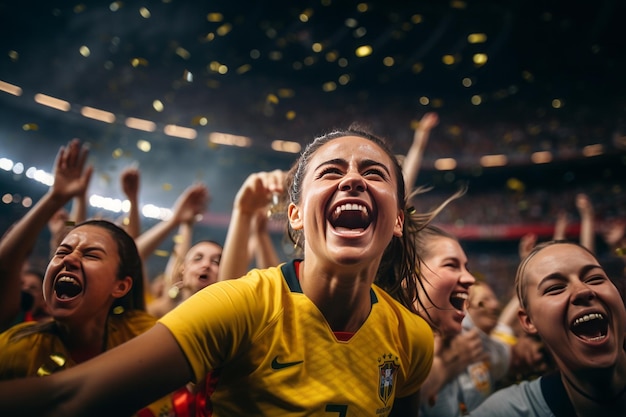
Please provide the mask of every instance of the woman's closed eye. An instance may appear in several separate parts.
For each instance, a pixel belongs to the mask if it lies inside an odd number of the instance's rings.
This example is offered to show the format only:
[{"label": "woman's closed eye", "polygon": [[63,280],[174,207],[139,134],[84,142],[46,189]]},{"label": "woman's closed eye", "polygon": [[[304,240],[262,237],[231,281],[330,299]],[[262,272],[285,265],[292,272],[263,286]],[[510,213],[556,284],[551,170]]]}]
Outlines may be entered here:
[{"label": "woman's closed eye", "polygon": [[609,279],[608,278],[602,275],[595,275],[588,277],[585,279],[585,283],[592,285],[598,285],[603,283],[607,281]]},{"label": "woman's closed eye", "polygon": [[553,284],[549,285],[544,289],[543,294],[546,295],[553,295],[561,293],[565,289],[566,285],[562,283],[556,283],[558,284]]},{"label": "woman's closed eye", "polygon": [[443,264],[444,267],[454,269],[458,269],[460,268],[460,264],[458,262],[452,261],[448,261]]},{"label": "woman's closed eye", "polygon": [[63,245],[58,246],[55,252],[55,256],[64,256],[70,254],[73,250],[74,249],[70,246],[65,244],[61,244]]},{"label": "woman's closed eye", "polygon": [[319,179],[325,177],[334,176],[338,176],[342,175],[343,171],[336,167],[327,167],[325,168],[319,172],[316,178]]},{"label": "woman's closed eye", "polygon": [[387,177],[386,173],[381,169],[374,168],[370,168],[365,171],[364,170],[363,176],[369,178],[374,177],[378,177],[382,179],[386,179]]}]

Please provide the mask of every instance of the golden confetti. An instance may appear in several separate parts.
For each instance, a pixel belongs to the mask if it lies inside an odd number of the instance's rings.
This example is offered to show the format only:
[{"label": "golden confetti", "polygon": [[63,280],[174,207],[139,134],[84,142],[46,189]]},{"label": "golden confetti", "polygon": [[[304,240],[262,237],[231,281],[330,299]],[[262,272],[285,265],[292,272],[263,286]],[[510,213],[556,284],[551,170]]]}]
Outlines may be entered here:
[{"label": "golden confetti", "polygon": [[144,58],[133,58],[131,61],[131,65],[136,68],[136,67],[143,66],[147,67],[148,65],[148,61]]},{"label": "golden confetti", "polygon": [[371,55],[373,52],[373,48],[369,45],[365,45],[358,47],[355,51],[355,55],[358,57],[365,57]]},{"label": "golden confetti", "polygon": [[222,14],[222,13],[217,12],[207,13],[207,21],[212,22],[222,22],[224,18],[224,17]]},{"label": "golden confetti", "polygon": [[329,82],[327,82],[322,85],[322,90],[325,92],[331,92],[336,90],[337,86],[337,85],[335,82],[331,81]]},{"label": "golden confetti", "polygon": [[184,48],[180,47],[177,47],[175,51],[176,55],[186,60],[190,59],[191,55],[189,51]]},{"label": "golden confetti", "polygon": [[34,123],[27,123],[22,126],[22,129],[25,131],[38,131],[39,129],[39,128],[38,124]]},{"label": "golden confetti", "polygon": [[37,371],[37,376],[46,376],[51,374],[63,368],[67,361],[67,358],[63,355],[59,353],[52,353],[48,358],[45,363],[40,366]]},{"label": "golden confetti", "polygon": [[216,31],[216,33],[220,36],[224,36],[228,34],[232,29],[232,25],[230,23],[226,23],[218,28]]},{"label": "golden confetti", "polygon": [[195,126],[201,125],[199,126],[205,126],[208,124],[208,120],[207,117],[203,116],[196,116],[192,118],[191,124]]},{"label": "golden confetti", "polygon": [[487,63],[488,59],[488,58],[487,54],[483,53],[478,53],[473,56],[473,61],[475,65],[480,66],[481,66]]}]

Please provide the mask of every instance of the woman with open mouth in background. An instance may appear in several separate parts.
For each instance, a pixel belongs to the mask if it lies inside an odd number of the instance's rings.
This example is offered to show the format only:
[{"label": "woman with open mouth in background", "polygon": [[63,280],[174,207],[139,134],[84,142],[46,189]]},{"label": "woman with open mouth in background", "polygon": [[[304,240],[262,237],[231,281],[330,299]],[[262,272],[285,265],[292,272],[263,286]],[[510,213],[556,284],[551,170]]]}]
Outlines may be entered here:
[{"label": "woman with open mouth in background", "polygon": [[597,416],[617,417],[626,415],[626,353],[625,349],[626,319],[626,309],[619,292],[594,255],[587,249],[575,243],[563,241],[551,241],[537,246],[521,263],[516,274],[516,289],[520,304],[518,316],[522,327],[527,333],[539,335],[555,360],[559,371],[531,381],[525,381],[496,392],[470,415],[479,417],[512,416],[543,417],[576,416],[580,417]]}]

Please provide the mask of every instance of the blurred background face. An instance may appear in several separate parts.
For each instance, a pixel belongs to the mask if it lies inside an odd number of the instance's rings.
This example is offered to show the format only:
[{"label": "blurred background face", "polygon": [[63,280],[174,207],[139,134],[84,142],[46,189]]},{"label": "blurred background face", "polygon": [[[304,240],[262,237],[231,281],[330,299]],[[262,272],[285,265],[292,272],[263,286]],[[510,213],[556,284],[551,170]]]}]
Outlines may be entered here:
[{"label": "blurred background face", "polygon": [[[423,278],[425,290],[428,296],[424,295],[422,289],[420,296],[434,326],[445,336],[453,336],[461,332],[461,323],[465,315],[465,305],[470,287],[476,281],[467,269],[467,258],[464,251],[456,240],[441,236],[433,238],[427,249],[427,253],[423,257],[423,264],[420,268],[420,272]],[[420,312],[423,317],[427,318],[426,313]]]},{"label": "blurred background face", "polygon": [[219,268],[222,252],[222,248],[218,244],[210,242],[200,242],[192,247],[186,255],[182,270],[182,280],[184,288],[190,290],[192,294],[213,283],[217,282]]},{"label": "blurred background face", "polygon": [[495,294],[487,284],[481,283],[470,287],[467,311],[475,325],[484,332],[488,334],[496,327],[501,310],[501,305]]},{"label": "blurred background face", "polygon": [[48,310],[43,296],[43,277],[34,272],[26,270],[22,274],[21,278],[22,282],[22,291],[29,293],[33,298],[33,305],[31,311],[44,313]]}]

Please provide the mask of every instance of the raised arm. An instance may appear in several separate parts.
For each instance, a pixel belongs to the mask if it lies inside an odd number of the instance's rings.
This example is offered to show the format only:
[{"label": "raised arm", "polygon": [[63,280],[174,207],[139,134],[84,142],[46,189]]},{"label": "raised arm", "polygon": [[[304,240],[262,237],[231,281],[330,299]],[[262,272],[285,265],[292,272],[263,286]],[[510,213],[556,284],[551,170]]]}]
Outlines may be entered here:
[{"label": "raised arm", "polygon": [[537,243],[538,238],[536,234],[532,233],[528,233],[521,237],[518,247],[518,252],[520,261],[525,259],[530,253],[534,247]]},{"label": "raised arm", "polygon": [[82,182],[80,189],[77,189],[75,194],[72,199],[70,213],[63,207],[58,210],[48,221],[48,226],[51,236],[49,244],[50,246],[50,254],[54,253],[67,232],[73,225],[83,222],[87,219],[88,206],[87,197],[87,193],[90,182],[90,180]]},{"label": "raised arm", "polygon": [[69,212],[63,206],[51,216],[47,223],[50,234],[49,247],[49,256],[51,258],[68,229],[72,227],[73,221],[70,220]]},{"label": "raised arm", "polygon": [[553,240],[562,240],[566,239],[566,231],[568,223],[568,216],[566,210],[562,210],[557,213],[557,218],[555,224],[553,236]]},{"label": "raised arm", "polygon": [[576,196],[576,205],[581,219],[580,230],[580,244],[593,253],[595,253],[595,238],[594,215],[593,205],[586,194],[581,193]]},{"label": "raised arm", "polygon": [[435,336],[435,353],[432,366],[428,376],[421,388],[421,402],[432,407],[436,401],[437,393],[449,382],[455,378],[471,364],[486,359],[490,356],[485,352],[477,329],[472,329],[455,336],[449,340],[444,340],[439,336]]},{"label": "raised arm", "polygon": [[166,327],[158,323],[148,331],[92,359],[81,364],[43,378],[37,377],[0,381],[0,405],[3,415],[15,417],[39,416],[48,417],[81,416],[103,417],[112,416],[130,415],[142,407],[181,387],[194,378],[191,368],[174,337]]},{"label": "raised arm", "polygon": [[280,170],[276,170],[269,172],[260,172],[251,174],[244,182],[235,197],[232,214],[223,249],[217,281],[238,278],[248,273],[249,263],[241,260],[249,260],[251,255],[248,246],[253,221],[255,216],[261,210],[266,209],[272,198],[273,193],[279,194],[284,192],[284,181],[286,173]]},{"label": "raised arm", "polygon": [[193,220],[181,223],[178,229],[178,232],[174,238],[174,245],[164,271],[166,288],[169,288],[178,281],[180,281],[180,277],[178,271],[181,266],[186,255],[192,246],[194,222]]},{"label": "raised arm", "polygon": [[420,121],[418,126],[414,133],[413,142],[407,153],[402,165],[403,173],[406,189],[407,196],[413,188],[419,172],[421,165],[425,148],[428,142],[431,130],[438,125],[439,121],[437,113],[429,112],[424,115]]},{"label": "raised arm", "polygon": [[617,218],[606,222],[601,229],[601,234],[610,251],[613,255],[626,258],[626,219],[621,219]]},{"label": "raised arm", "polygon": [[[519,301],[516,294],[514,292],[508,302],[502,310],[500,314],[498,322],[502,325],[509,327],[513,327],[516,321],[518,320],[517,315],[519,308]],[[518,247],[518,252],[520,261],[525,259],[530,253],[537,243],[537,235],[532,233],[526,233],[520,240]]]},{"label": "raised arm", "polygon": [[135,240],[141,257],[144,261],[154,252],[167,236],[183,223],[192,222],[197,215],[201,214],[206,210],[210,197],[208,188],[203,184],[194,184],[186,189],[179,197],[173,207],[172,214],[169,218],[159,222],[141,234]]},{"label": "raised arm", "polygon": [[252,223],[252,229],[248,245],[249,253],[254,254],[256,266],[258,268],[267,268],[272,266],[276,266],[280,263],[280,259],[270,236],[268,228],[268,222],[269,220],[267,214],[264,210],[259,210],[254,216]]},{"label": "raised arm", "polygon": [[73,197],[71,209],[69,215],[69,221],[75,224],[81,223],[87,219],[88,204],[87,197],[87,193],[89,181],[82,184],[84,185],[80,191]]},{"label": "raised arm", "polygon": [[[147,304],[147,311],[155,317],[160,318],[174,307],[176,303],[174,300],[182,287],[182,277],[180,272],[186,255],[192,246],[193,230],[195,221],[191,220],[180,224],[177,233],[174,237],[174,245],[163,272],[163,290],[159,297],[150,297],[150,301]],[[172,291],[176,285],[176,292],[172,296]]]},{"label": "raised arm", "polygon": [[17,222],[8,230],[0,241],[0,329],[6,328],[19,312],[21,283],[20,276],[22,267],[33,249],[40,234],[50,219],[74,197],[84,191],[89,183],[93,170],[91,166],[85,168],[88,154],[88,149],[80,144],[79,140],[73,140],[59,150],[54,165],[54,183],[39,201]]},{"label": "raised arm", "polygon": [[122,190],[130,204],[127,220],[124,224],[125,229],[130,236],[136,239],[141,234],[141,225],[139,209],[140,172],[138,168],[134,167],[128,167],[123,170],[120,176],[120,179]]}]

